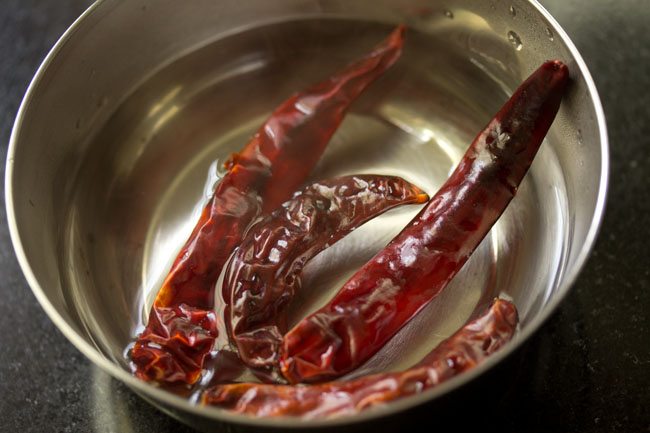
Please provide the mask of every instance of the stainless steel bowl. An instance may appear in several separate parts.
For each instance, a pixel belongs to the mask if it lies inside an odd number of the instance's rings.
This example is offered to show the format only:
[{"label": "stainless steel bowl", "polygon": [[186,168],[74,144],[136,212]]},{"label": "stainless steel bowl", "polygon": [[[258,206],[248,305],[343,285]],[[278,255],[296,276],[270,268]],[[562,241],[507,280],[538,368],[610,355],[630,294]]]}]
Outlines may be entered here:
[{"label": "stainless steel bowl", "polygon": [[[604,116],[594,84],[580,55],[554,19],[533,0],[437,0],[250,0],[242,2],[195,0],[190,7],[171,0],[97,1],[64,35],[40,67],[23,101],[12,135],[6,171],[7,216],[16,253],[29,284],[48,315],[77,348],[101,368],[162,409],[191,424],[205,428],[218,423],[274,427],[332,426],[384,416],[431,401],[471,380],[504,359],[539,327],[564,297],[592,248],[604,208],[608,171],[608,148]],[[558,58],[569,64],[573,84],[553,127],[517,198],[450,287],[362,369],[367,372],[404,367],[458,327],[479,307],[496,294],[512,297],[520,309],[523,327],[514,342],[483,365],[428,392],[352,417],[313,421],[244,418],[216,408],[204,408],[132,377],[123,351],[144,319],[150,299],[176,252],[186,238],[208,189],[204,186],[220,174],[210,166],[241,146],[274,106],[293,91],[324,76],[369,48],[400,21],[411,26],[404,58],[356,104],[313,175],[315,179],[341,173],[372,171],[403,175],[433,193],[444,180],[466,146],[506,98],[509,91],[545,59]],[[399,210],[374,221],[317,259],[307,271],[307,286],[314,288],[299,301],[295,316],[303,314],[327,297],[356,268],[403,226],[416,210]]]}]

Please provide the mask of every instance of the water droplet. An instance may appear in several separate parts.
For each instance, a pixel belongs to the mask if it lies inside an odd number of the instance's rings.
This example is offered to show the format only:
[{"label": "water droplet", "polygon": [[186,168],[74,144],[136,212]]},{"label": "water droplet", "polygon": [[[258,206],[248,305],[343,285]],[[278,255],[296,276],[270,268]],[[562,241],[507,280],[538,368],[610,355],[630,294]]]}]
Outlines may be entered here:
[{"label": "water droplet", "polygon": [[554,41],[554,35],[550,27],[546,27],[545,32],[547,36],[550,41]]},{"label": "water droplet", "polygon": [[509,11],[512,17],[515,17],[516,15],[516,11],[515,7],[511,5],[509,9]]},{"label": "water droplet", "polygon": [[454,17],[454,15],[452,11],[445,9],[443,12],[446,17],[450,19],[453,19]]},{"label": "water droplet", "polygon": [[518,34],[513,31],[509,31],[507,35],[508,39],[517,51],[521,50],[523,46],[522,42]]}]

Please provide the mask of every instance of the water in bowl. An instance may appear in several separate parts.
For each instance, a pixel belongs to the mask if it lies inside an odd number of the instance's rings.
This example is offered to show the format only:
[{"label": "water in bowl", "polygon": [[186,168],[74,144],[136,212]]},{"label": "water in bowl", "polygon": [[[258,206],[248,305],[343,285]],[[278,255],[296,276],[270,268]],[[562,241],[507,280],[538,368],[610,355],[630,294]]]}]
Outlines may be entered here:
[{"label": "water in bowl", "polygon": [[[175,256],[187,238],[215,182],[222,174],[220,163],[243,146],[276,105],[295,91],[321,80],[364,53],[389,33],[390,25],[348,20],[322,19],[269,24],[220,37],[159,69],[133,91],[93,140],[98,141],[77,174],[86,179],[94,172],[113,173],[90,184],[79,184],[69,207],[67,237],[61,241],[62,258],[70,283],[63,287],[93,287],[83,292],[65,293],[100,351],[128,368],[124,350],[144,325],[150,305]],[[471,141],[503,103],[517,82],[517,64],[508,38],[483,40],[479,31],[454,27],[454,20],[444,15],[432,18],[426,33],[409,30],[404,54],[397,65],[356,102],[310,178],[314,180],[355,172],[400,175],[432,194],[443,183]],[[566,189],[557,159],[547,142],[509,208],[449,287],[410,323],[380,353],[354,374],[409,367],[497,295],[515,300],[525,326],[528,312],[540,306],[555,288],[562,271],[567,233]],[[294,321],[323,304],[359,266],[372,257],[418,212],[419,206],[394,210],[370,222],[316,258],[306,269],[303,290],[294,303],[292,314]],[[512,63],[494,60],[511,57]]]}]

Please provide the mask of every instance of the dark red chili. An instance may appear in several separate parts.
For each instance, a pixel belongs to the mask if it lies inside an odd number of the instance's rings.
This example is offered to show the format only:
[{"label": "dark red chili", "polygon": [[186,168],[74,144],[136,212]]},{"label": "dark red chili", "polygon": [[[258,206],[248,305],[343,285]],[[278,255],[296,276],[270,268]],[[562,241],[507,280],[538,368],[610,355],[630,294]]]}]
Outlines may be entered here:
[{"label": "dark red chili", "polygon": [[[405,28],[401,25],[383,42],[367,55],[330,78],[290,98],[277,108],[242,151],[231,159],[226,167],[230,170],[216,186],[214,193],[189,239],[178,255],[154,302],[147,327],[137,340],[131,352],[135,375],[145,380],[194,383],[198,380],[204,360],[216,337],[215,317],[211,312],[214,306],[214,287],[225,263],[250,223],[260,214],[272,211],[291,195],[305,179],[320,157],[353,101],[397,60],[401,53]],[[195,320],[197,313],[202,319]]]},{"label": "dark red chili", "polygon": [[488,232],[514,196],[557,112],[568,81],[568,68],[559,61],[548,61],[523,83],[483,131],[478,135],[449,179],[414,220],[387,246],[357,272],[327,305],[300,322],[284,336],[280,362],[283,374],[291,383],[320,381],[338,377],[357,368],[374,354],[405,324],[447,285]]},{"label": "dark red chili", "polygon": [[301,273],[304,266],[310,259],[345,236],[357,227],[391,208],[401,205],[427,202],[428,196],[423,191],[399,177],[371,175],[353,175],[317,182],[306,187],[269,216],[255,225],[247,234],[228,265],[223,288],[223,295],[226,302],[225,319],[232,340],[236,345],[242,360],[249,366],[255,368],[268,368],[276,366],[279,347],[287,327],[286,309],[301,286]]},{"label": "dark red chili", "polygon": [[475,367],[510,341],[516,330],[518,320],[516,308],[511,302],[496,299],[489,309],[481,316],[466,325],[438,346],[419,363],[406,371],[371,375],[348,381],[341,381],[310,385],[279,385],[246,383],[221,385],[208,389],[202,396],[202,403],[226,408],[239,413],[257,416],[298,416],[306,418],[338,416],[357,412],[425,391],[459,374]]}]

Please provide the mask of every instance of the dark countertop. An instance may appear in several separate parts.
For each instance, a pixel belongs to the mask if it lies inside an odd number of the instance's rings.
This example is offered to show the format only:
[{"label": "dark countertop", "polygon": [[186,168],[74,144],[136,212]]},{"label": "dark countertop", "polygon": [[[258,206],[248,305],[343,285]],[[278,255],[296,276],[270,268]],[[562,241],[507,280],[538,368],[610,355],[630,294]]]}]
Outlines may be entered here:
[{"label": "dark countertop", "polygon": [[[450,408],[449,416],[453,419],[458,414],[473,413],[473,425],[488,431],[496,427],[505,432],[650,432],[650,331],[649,327],[650,295],[650,90],[650,5],[647,0],[542,0],[543,4],[555,15],[581,51],[596,81],[607,115],[611,147],[611,182],[606,217],[596,248],[571,293],[547,323],[509,363],[520,363],[516,370],[506,366],[493,373],[492,381],[479,385],[469,402],[476,400],[481,404]],[[0,431],[121,432],[184,432],[188,429],[152,407],[87,361],[52,324],[34,298],[17,264],[7,230],[4,195],[0,213],[0,330]],[[3,0],[0,10],[0,146],[0,160],[4,161],[13,120],[27,85],[40,62],[65,28],[92,2],[87,0]],[[408,430],[431,429],[438,421],[421,413],[412,417]],[[506,387],[492,394],[494,384]]]}]

